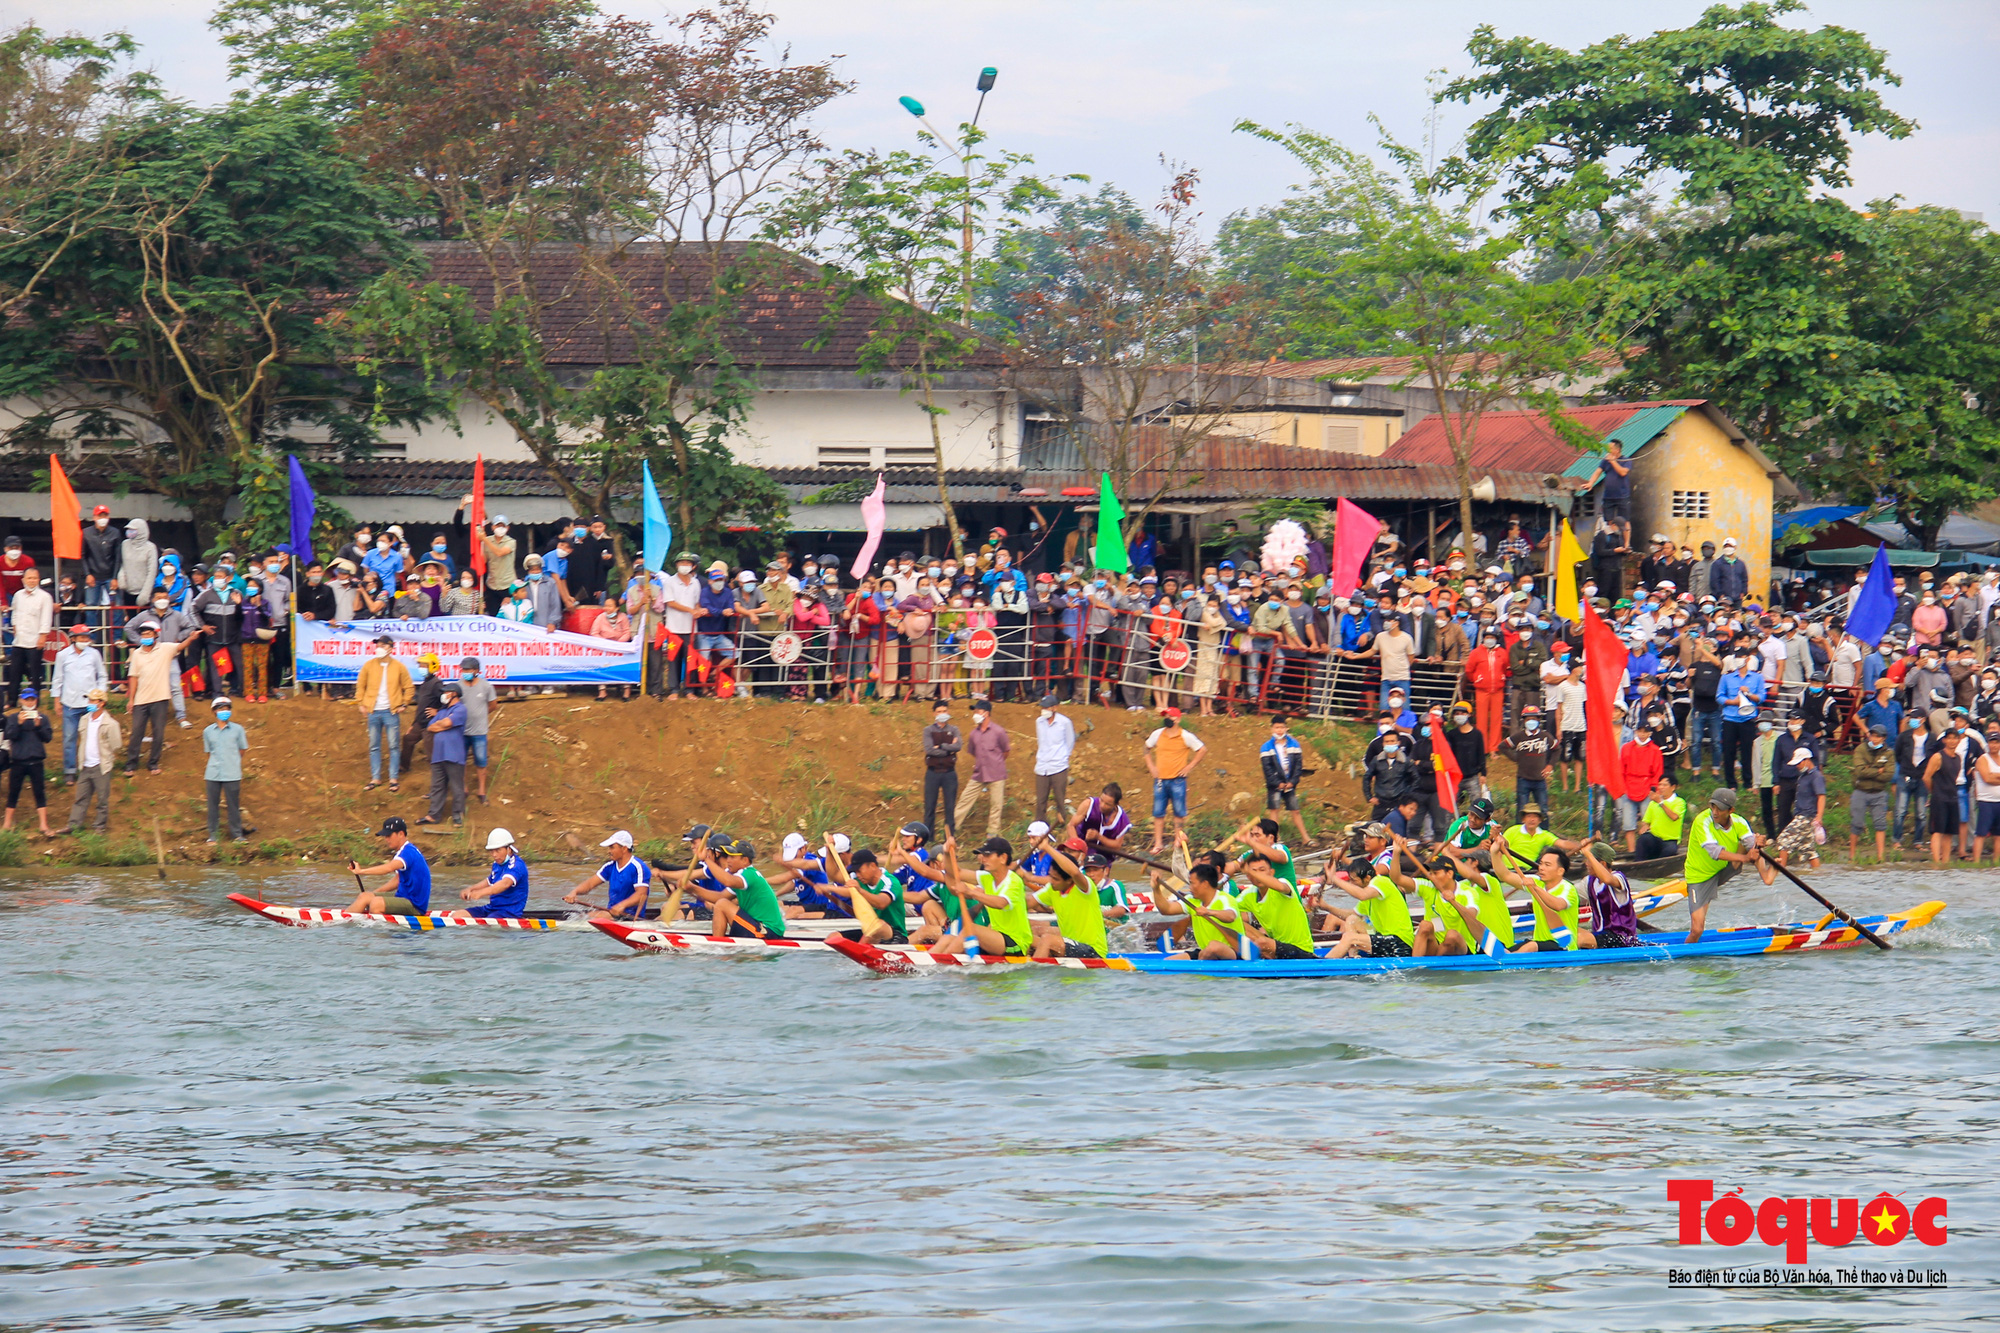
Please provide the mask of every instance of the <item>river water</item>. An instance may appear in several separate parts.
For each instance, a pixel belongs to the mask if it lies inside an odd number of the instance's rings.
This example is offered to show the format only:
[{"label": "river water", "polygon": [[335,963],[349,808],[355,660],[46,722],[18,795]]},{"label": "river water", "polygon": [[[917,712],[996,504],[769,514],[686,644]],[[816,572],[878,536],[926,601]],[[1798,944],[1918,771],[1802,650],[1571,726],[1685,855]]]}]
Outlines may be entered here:
[{"label": "river water", "polygon": [[[728,1330],[823,1318],[870,1330],[931,1328],[941,1318],[1031,1330],[1388,1328],[1430,1322],[1471,1329],[1961,1328],[1995,1317],[2000,1101],[2000,875],[1914,869],[1821,876],[1836,902],[1872,912],[1944,897],[1951,911],[1896,949],[1567,972],[1260,983],[1042,971],[877,978],[829,954],[766,960],[641,957],[596,934],[281,929],[225,903],[226,891],[344,906],[338,876],[113,872],[0,880],[6,1023],[0,1035],[0,1327],[105,1330],[609,1330],[695,1320]],[[1671,1290],[1669,1268],[1780,1263],[1764,1244],[1679,1248],[1666,1180],[1712,1177],[1717,1194],[1949,1198],[1948,1244],[1811,1250],[1811,1263],[1944,1269],[1942,1291]],[[1799,918],[1803,896],[1753,885],[1717,908],[1731,922]]]}]

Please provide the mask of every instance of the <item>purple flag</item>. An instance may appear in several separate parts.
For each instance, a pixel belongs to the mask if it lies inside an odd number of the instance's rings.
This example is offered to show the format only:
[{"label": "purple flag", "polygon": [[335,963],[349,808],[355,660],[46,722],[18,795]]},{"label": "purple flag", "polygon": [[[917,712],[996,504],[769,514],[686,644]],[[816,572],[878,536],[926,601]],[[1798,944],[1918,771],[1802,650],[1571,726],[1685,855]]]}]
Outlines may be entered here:
[{"label": "purple flag", "polygon": [[296,456],[288,454],[289,466],[290,519],[291,540],[288,548],[295,560],[295,567],[302,575],[304,568],[312,562],[312,528],[317,512],[316,497]]}]

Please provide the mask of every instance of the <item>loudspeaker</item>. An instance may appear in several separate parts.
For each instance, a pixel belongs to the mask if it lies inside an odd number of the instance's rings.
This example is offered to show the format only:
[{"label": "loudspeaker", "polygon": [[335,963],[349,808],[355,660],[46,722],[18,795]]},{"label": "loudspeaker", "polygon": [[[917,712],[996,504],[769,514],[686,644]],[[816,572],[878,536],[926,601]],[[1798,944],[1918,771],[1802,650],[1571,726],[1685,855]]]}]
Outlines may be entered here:
[{"label": "loudspeaker", "polygon": [[1473,500],[1485,503],[1492,503],[1496,501],[1497,495],[1495,483],[1489,475],[1474,482],[1470,489],[1470,495]]}]

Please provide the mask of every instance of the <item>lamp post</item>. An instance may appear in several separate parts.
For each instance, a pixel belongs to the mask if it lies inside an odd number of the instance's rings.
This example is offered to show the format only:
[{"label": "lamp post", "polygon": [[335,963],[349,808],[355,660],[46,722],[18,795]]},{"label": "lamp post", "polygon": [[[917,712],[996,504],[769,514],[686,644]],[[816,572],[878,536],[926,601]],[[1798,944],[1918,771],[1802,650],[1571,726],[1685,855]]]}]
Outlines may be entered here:
[{"label": "lamp post", "polygon": [[[962,322],[969,327],[972,316],[972,254],[973,250],[971,164],[966,154],[927,121],[924,105],[908,95],[899,98],[900,105],[922,124],[934,138],[959,160],[963,169],[965,188],[962,216]],[[992,90],[997,78],[997,67],[985,67],[981,71],[976,84],[979,97],[970,125],[976,128],[986,94]]]}]

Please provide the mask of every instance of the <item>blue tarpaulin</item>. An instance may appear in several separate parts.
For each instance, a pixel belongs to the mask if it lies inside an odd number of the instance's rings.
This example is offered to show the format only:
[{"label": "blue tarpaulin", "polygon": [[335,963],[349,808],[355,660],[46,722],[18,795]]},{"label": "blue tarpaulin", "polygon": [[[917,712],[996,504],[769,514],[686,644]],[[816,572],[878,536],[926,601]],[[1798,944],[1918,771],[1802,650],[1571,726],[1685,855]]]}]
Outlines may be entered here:
[{"label": "blue tarpaulin", "polygon": [[1856,516],[1867,512],[1867,506],[1818,506],[1773,516],[1772,538],[1774,546],[1782,542],[1787,534],[1797,528],[1811,527]]}]

